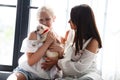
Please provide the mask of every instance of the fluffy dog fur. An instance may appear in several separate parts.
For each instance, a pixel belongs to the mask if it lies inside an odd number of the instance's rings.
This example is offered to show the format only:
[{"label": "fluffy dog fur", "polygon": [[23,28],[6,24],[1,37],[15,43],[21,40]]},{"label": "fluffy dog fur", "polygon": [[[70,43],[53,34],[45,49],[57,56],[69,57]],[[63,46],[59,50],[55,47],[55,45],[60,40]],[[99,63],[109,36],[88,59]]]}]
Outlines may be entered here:
[{"label": "fluffy dog fur", "polygon": [[[37,30],[35,32],[38,37],[36,42],[39,43],[44,43],[44,42],[46,39],[48,33],[51,34],[53,34],[47,26],[40,24],[37,26]],[[57,50],[58,52],[53,51],[55,52],[52,51],[52,52],[49,50],[47,50],[46,55],[48,57],[54,58],[58,58],[59,54],[61,55],[61,54],[63,50],[61,46],[59,41],[57,39],[57,37],[49,48],[50,49],[53,47],[58,47],[55,49],[59,49]],[[31,44],[34,45],[38,45],[36,44]]]}]

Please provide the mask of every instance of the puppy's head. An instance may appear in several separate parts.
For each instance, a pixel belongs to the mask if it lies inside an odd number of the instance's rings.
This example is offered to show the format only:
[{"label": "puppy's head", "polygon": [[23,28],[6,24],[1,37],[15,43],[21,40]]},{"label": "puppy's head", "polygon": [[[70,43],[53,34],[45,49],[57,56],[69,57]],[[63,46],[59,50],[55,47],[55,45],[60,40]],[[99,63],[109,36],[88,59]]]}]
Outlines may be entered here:
[{"label": "puppy's head", "polygon": [[46,25],[39,24],[37,27],[37,33],[41,35],[43,35],[49,32],[49,27],[45,26]]}]

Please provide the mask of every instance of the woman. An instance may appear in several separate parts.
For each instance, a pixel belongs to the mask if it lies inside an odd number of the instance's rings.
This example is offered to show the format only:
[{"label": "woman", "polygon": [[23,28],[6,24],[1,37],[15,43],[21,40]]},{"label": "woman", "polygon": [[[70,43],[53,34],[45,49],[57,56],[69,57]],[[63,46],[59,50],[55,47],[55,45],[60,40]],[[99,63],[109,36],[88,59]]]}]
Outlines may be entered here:
[{"label": "woman", "polygon": [[[94,16],[94,14],[91,8],[86,4],[82,4],[77,6],[76,6],[71,9],[70,18],[69,22],[71,27],[71,29],[73,29],[75,34],[74,39],[72,45],[70,42],[67,46],[64,51],[65,55],[63,59],[58,60],[57,66],[63,71],[63,76],[62,80],[71,80],[75,79],[80,80],[102,80],[102,79],[96,67],[96,64],[95,59],[99,49],[102,48],[102,44],[100,36],[98,31],[97,28]],[[47,67],[45,66],[50,65],[51,65],[55,63],[55,62],[51,60],[50,62],[44,63],[43,64],[43,68],[46,69]]]}]

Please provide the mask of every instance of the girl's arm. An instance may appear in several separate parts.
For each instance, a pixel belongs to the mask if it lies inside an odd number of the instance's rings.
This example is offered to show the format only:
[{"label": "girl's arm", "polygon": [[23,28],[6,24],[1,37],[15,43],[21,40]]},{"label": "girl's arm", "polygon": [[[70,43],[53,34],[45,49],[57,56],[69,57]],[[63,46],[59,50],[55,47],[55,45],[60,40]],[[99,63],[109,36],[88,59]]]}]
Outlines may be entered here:
[{"label": "girl's arm", "polygon": [[[28,64],[31,66],[38,62],[41,58],[42,57],[43,57],[45,53],[48,48],[52,43],[54,41],[54,37],[52,33],[48,33],[47,38],[43,45],[39,48],[38,49],[35,53],[27,53],[27,56]],[[36,32],[35,34],[34,32],[30,34],[29,39],[35,39]]]}]

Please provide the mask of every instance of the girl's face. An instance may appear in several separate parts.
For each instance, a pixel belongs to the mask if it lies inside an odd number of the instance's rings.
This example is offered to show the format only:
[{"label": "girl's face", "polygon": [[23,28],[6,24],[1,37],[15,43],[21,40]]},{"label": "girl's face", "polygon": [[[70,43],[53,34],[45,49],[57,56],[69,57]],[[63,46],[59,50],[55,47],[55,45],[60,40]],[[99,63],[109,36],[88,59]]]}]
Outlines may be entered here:
[{"label": "girl's face", "polygon": [[40,23],[49,27],[52,27],[52,23],[53,23],[55,18],[51,16],[51,15],[46,12],[41,12],[39,18],[39,23]]},{"label": "girl's face", "polygon": [[70,20],[67,22],[70,23],[71,29],[76,30],[76,26],[77,25],[73,24],[74,23]]}]

